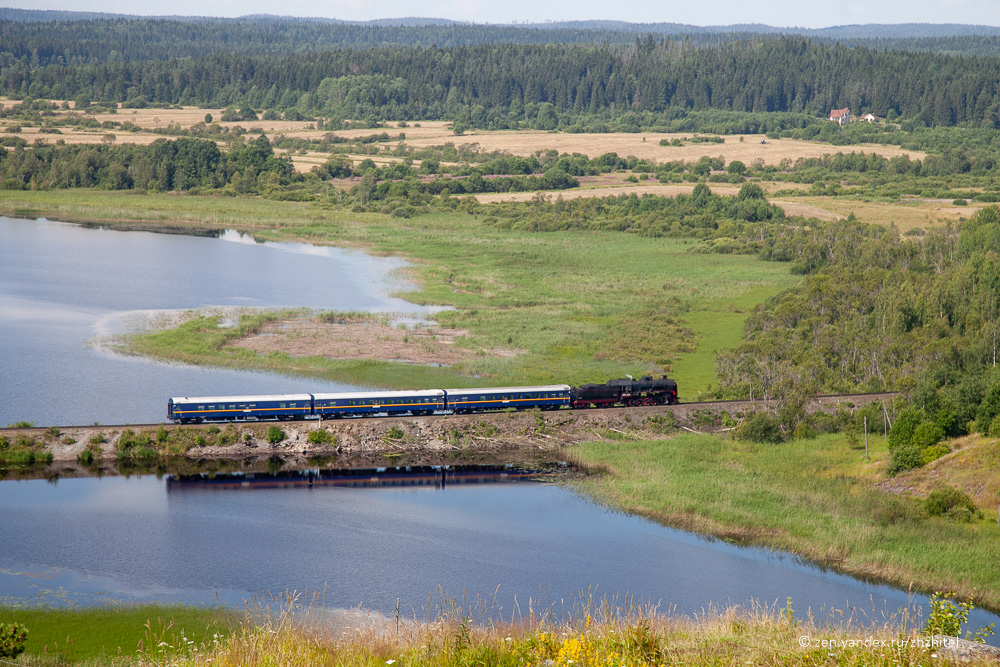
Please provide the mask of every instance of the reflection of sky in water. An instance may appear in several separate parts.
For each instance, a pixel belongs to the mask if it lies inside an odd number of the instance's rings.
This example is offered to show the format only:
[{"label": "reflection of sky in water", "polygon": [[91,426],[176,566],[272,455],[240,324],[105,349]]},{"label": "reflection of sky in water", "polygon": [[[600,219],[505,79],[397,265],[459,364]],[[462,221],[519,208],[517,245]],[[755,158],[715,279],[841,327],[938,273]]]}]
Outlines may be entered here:
[{"label": "reflection of sky in water", "polygon": [[[564,611],[584,597],[657,605],[660,610],[692,615],[713,607],[760,604],[783,607],[790,596],[796,615],[811,614],[821,620],[840,613],[860,624],[884,621],[904,606],[926,607],[926,597],[824,571],[773,551],[743,548],[667,528],[595,504],[558,485],[530,483],[420,488],[347,489],[334,487],[226,489],[202,486],[170,487],[153,477],[63,480],[53,485],[44,481],[0,482],[0,532],[12,538],[0,547],[0,596],[34,599],[58,589],[81,605],[89,598],[214,600],[216,590],[225,603],[238,605],[250,594],[324,589],[328,607],[363,606],[390,613],[400,598],[401,608],[420,617],[435,590],[446,596],[493,599],[508,617],[514,607]],[[1000,619],[976,609],[968,624],[975,628]],[[40,579],[14,572],[53,574],[54,579]]]},{"label": "reflection of sky in water", "polygon": [[166,317],[180,310],[211,307],[306,307],[324,310],[364,310],[402,314],[403,321],[436,311],[388,295],[407,287],[394,270],[406,265],[398,259],[373,257],[357,252],[303,244],[257,243],[245,235],[226,231],[221,239],[96,229],[48,221],[26,221],[0,217],[0,361],[6,372],[0,386],[0,424],[24,420],[42,425],[163,421],[168,395],[270,394],[353,389],[343,384],[227,370],[196,368],[121,357],[87,344],[88,340],[135,327],[148,318]]}]

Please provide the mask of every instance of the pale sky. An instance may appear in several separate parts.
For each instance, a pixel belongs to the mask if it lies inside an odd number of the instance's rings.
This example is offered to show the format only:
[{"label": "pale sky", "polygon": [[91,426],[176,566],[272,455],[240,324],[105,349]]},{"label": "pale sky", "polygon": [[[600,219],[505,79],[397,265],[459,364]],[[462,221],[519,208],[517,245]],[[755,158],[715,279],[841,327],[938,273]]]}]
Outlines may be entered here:
[{"label": "pale sky", "polygon": [[427,0],[421,3],[410,0],[258,0],[177,0],[167,3],[141,0],[0,0],[0,5],[17,8],[107,12],[140,15],[170,15],[231,17],[260,13],[294,16],[361,20],[415,16],[440,18],[479,23],[539,22],[565,20],[607,19],[634,22],[670,22],[700,25],[727,25],[737,23],[762,23],[775,26],[816,28],[838,25],[876,23],[954,23],[1000,25],[1000,0],[767,0],[755,3],[744,0],[709,0],[698,2],[687,0],[628,0],[621,2],[586,0],[505,0]]}]

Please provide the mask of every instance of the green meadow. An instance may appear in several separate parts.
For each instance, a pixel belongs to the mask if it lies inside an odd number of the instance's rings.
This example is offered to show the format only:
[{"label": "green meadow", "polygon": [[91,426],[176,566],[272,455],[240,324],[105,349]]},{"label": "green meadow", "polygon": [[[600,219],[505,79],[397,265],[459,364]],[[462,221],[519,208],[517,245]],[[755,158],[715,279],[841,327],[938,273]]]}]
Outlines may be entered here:
[{"label": "green meadow", "polygon": [[17,665],[29,658],[36,663],[45,665],[80,664],[111,665],[113,659],[135,656],[141,652],[148,652],[161,642],[178,650],[186,650],[188,646],[210,646],[224,640],[237,625],[243,615],[227,610],[180,606],[143,605],[139,606],[114,606],[80,609],[69,609],[45,607],[0,607],[0,623],[17,623],[28,629],[25,654]]}]

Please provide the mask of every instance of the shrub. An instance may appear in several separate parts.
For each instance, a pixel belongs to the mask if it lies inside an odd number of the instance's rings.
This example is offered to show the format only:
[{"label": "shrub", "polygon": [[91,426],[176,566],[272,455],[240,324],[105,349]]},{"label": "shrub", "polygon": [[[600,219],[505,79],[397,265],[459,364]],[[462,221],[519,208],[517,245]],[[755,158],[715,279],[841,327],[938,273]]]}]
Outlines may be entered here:
[{"label": "shrub", "polygon": [[397,440],[402,439],[404,435],[402,430],[397,426],[393,426],[387,431],[386,438],[390,440]]},{"label": "shrub", "polygon": [[888,470],[888,475],[893,476],[905,471],[917,468],[923,465],[924,461],[922,449],[911,444],[906,444],[890,448],[890,458]]},{"label": "shrub", "polygon": [[927,448],[923,452],[923,464],[927,464],[949,453],[950,453],[950,448],[944,444],[940,443]]},{"label": "shrub", "polygon": [[758,443],[780,443],[785,439],[781,430],[779,421],[777,417],[763,412],[756,412],[748,418],[732,432],[738,439]]},{"label": "shrub", "polygon": [[1000,415],[998,415],[992,419],[987,430],[987,435],[990,437],[1000,437]]},{"label": "shrub", "polygon": [[951,486],[944,486],[931,492],[925,500],[925,510],[931,516],[946,516],[955,520],[968,522],[979,515],[979,510],[969,496],[961,490]]},{"label": "shrub", "polygon": [[888,443],[890,450],[900,446],[911,444],[914,432],[921,421],[921,417],[920,413],[914,410],[904,410],[898,417],[889,432],[888,439]]},{"label": "shrub", "polygon": [[93,463],[95,457],[93,452],[88,449],[80,452],[77,457],[78,462],[84,465],[89,465]]},{"label": "shrub", "polygon": [[938,443],[944,436],[943,429],[935,423],[924,421],[917,426],[914,431],[911,440],[911,444],[921,448],[928,448]]},{"label": "shrub", "polygon": [[330,433],[324,429],[318,429],[310,432],[307,438],[307,441],[312,444],[333,444],[337,439]]},{"label": "shrub", "polygon": [[103,432],[93,436],[89,439],[89,443],[93,445],[100,445],[106,443],[107,441],[106,437]]},{"label": "shrub", "polygon": [[140,448],[148,448],[152,446],[153,442],[149,435],[145,433],[135,433],[130,429],[125,429],[121,434],[115,448],[119,452],[131,452]]},{"label": "shrub", "polygon": [[25,646],[27,634],[27,628],[16,623],[0,623],[0,657],[5,658],[16,658],[25,650]]},{"label": "shrub", "polygon": [[285,440],[286,435],[282,429],[278,426],[269,426],[267,433],[267,441],[271,444],[277,444]]}]

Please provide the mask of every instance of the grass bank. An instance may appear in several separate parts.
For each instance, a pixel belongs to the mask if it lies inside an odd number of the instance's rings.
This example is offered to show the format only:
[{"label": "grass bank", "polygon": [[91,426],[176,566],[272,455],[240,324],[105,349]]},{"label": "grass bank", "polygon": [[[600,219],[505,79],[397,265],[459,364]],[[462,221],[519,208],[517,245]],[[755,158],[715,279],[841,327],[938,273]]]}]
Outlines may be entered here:
[{"label": "grass bank", "polygon": [[[477,358],[448,369],[412,369],[384,362],[332,362],[273,354],[266,357],[227,350],[217,322],[205,319],[181,328],[137,338],[134,351],[159,358],[317,375],[377,386],[396,387],[478,383],[521,384],[554,382],[580,383],[667,370],[678,376],[684,396],[689,399],[715,381],[715,351],[738,341],[747,309],[797,281],[784,264],[763,262],[744,256],[691,253],[694,241],[637,237],[627,233],[578,231],[545,233],[498,229],[464,212],[434,213],[408,219],[291,202],[181,195],[144,195],[72,190],[45,192],[13,192],[0,210],[11,215],[94,221],[115,225],[174,228],[234,228],[253,232],[258,238],[366,248],[377,253],[400,255],[414,262],[411,273],[419,287],[405,296],[409,301],[455,307],[436,316],[441,324],[469,332],[454,343],[476,351]],[[520,353],[496,356],[487,351],[501,348]]]},{"label": "grass bank", "polygon": [[241,615],[228,610],[178,606],[145,605],[78,609],[61,609],[45,607],[26,607],[22,608],[0,607],[0,623],[17,623],[29,629],[24,654],[18,664],[111,664],[114,658],[135,656],[162,641],[171,647],[192,646],[211,646],[229,636],[238,626]]},{"label": "grass bank", "polygon": [[[362,625],[332,627],[327,624],[298,622],[286,616],[269,617],[262,623],[249,620],[226,640],[213,645],[190,647],[186,650],[162,649],[134,660],[130,664],[194,666],[217,665],[247,667],[280,665],[313,666],[392,666],[463,667],[473,665],[520,665],[636,667],[650,665],[714,665],[841,666],[872,665],[899,667],[951,663],[946,652],[912,627],[912,623],[871,629],[842,623],[833,629],[814,619],[797,617],[791,605],[783,609],[765,609],[714,611],[695,618],[660,616],[645,610],[620,610],[602,606],[561,622],[526,614],[521,621],[474,623],[457,611],[430,624],[374,620]],[[991,664],[985,657],[974,658],[970,664]]]},{"label": "grass bank", "polygon": [[1000,570],[982,565],[994,561],[1000,533],[992,512],[968,524],[925,515],[920,499],[884,490],[875,485],[885,477],[887,449],[883,438],[870,437],[871,462],[864,462],[864,448],[840,433],[766,446],[712,436],[686,434],[663,440],[588,442],[573,450],[581,463],[608,471],[581,483],[588,493],[611,504],[673,526],[716,536],[739,543],[763,545],[796,553],[818,563],[848,573],[926,591],[951,590],[993,609],[1000,607]]}]

